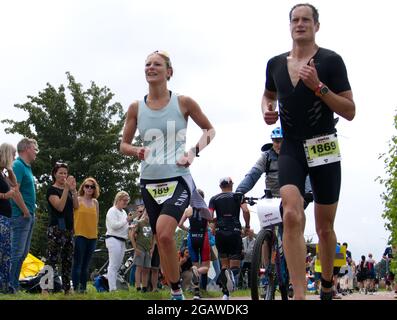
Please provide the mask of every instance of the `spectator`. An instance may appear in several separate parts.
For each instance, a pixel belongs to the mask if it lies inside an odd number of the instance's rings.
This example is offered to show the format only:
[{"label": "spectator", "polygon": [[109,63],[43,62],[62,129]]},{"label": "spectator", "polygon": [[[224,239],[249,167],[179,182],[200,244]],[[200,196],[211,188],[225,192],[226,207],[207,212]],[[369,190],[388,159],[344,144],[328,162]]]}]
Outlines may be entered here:
[{"label": "spectator", "polygon": [[130,237],[134,250],[134,263],[136,266],[135,284],[137,291],[142,290],[143,293],[147,292],[148,280],[149,273],[151,266],[151,257],[153,242],[153,234],[150,226],[148,214],[145,211],[142,217],[138,222],[132,232]]},{"label": "spectator", "polygon": [[127,215],[124,209],[126,208],[130,200],[129,194],[125,191],[121,191],[116,194],[113,205],[108,211],[106,217],[106,238],[105,242],[108,249],[109,259],[109,263],[107,275],[109,286],[109,291],[113,291],[117,290],[117,277],[118,271],[122,263],[126,247],[126,241],[128,238],[128,228],[129,224],[132,220],[132,217]]},{"label": "spectator", "polygon": [[364,293],[367,294],[366,282],[367,278],[366,258],[363,254],[361,257],[361,260],[358,266],[357,267],[357,281],[359,286],[360,292],[360,293]]},{"label": "spectator", "polygon": [[11,248],[10,221],[12,210],[10,200],[18,196],[21,197],[20,193],[18,192],[17,181],[12,169],[12,164],[15,158],[16,148],[8,143],[3,143],[0,147],[0,293],[6,294],[10,292],[10,270]]},{"label": "spectator", "polygon": [[86,293],[86,285],[88,277],[88,268],[93,252],[95,251],[98,234],[99,212],[99,204],[97,200],[100,193],[100,188],[97,182],[94,178],[90,177],[84,180],[78,191],[78,197],[79,207],[74,212],[74,256],[72,274],[73,284],[74,290],[82,293]]},{"label": "spectator", "polygon": [[375,290],[375,280],[376,276],[375,269],[376,262],[373,258],[372,253],[368,253],[368,258],[366,262],[367,274],[368,286],[368,290],[369,294],[373,294],[373,293]]},{"label": "spectator", "polygon": [[[79,202],[77,198],[76,182],[74,177],[68,174],[68,164],[61,162],[57,162],[53,168],[51,174],[54,184],[48,188],[46,197],[48,202],[49,214],[49,226],[47,232],[48,240],[47,259],[47,263],[55,272],[59,258],[61,258],[62,274],[62,287],[65,294],[69,294],[71,288],[70,284],[72,264],[73,254],[73,228],[74,228],[73,213],[74,209],[79,209]],[[48,292],[47,288],[42,288],[43,294]]]},{"label": "spectator", "polygon": [[349,292],[349,293],[353,293],[354,287],[354,277],[356,270],[355,262],[354,262],[352,258],[347,258],[347,271],[348,269],[347,278],[347,288]]},{"label": "spectator", "polygon": [[152,291],[157,293],[158,289],[159,276],[160,262],[160,257],[158,252],[158,248],[154,237],[153,245],[151,251],[151,265],[150,274]]},{"label": "spectator", "polygon": [[388,246],[385,250],[382,258],[385,260],[386,264],[386,280],[385,278],[386,286],[387,290],[392,290],[394,284],[395,295],[395,298],[397,298],[397,283],[394,283],[395,279],[394,273],[391,271],[390,266],[391,262],[393,258],[393,250],[392,246]]},{"label": "spectator", "polygon": [[[131,216],[133,220],[130,224],[129,231],[129,239],[131,239],[132,232],[133,232],[138,222],[141,218],[145,210],[144,204],[138,204],[135,211],[130,212],[128,216]],[[136,264],[134,262],[130,270],[130,275],[129,282],[131,286],[135,286],[136,265]]]},{"label": "spectator", "polygon": [[18,185],[17,187],[21,194],[21,197],[15,197],[11,202],[12,211],[11,224],[11,257],[10,280],[11,289],[12,293],[16,293],[19,289],[19,277],[22,264],[30,250],[31,240],[34,222],[34,216],[36,209],[36,201],[35,180],[32,172],[31,165],[34,162],[39,151],[37,143],[34,139],[23,138],[17,145],[17,149],[19,156],[13,163],[13,169]]},{"label": "spectator", "polygon": [[352,259],[352,255],[350,251],[348,249],[347,251],[348,245],[345,241],[342,245],[346,247],[346,258],[348,258]]},{"label": "spectator", "polygon": [[180,251],[179,262],[180,270],[180,274],[182,290],[184,291],[187,289],[191,287],[191,283],[193,275],[192,270],[193,265],[189,252],[188,248],[182,248]]},{"label": "spectator", "polygon": [[249,289],[251,287],[250,274],[251,266],[251,262],[256,239],[254,237],[254,231],[253,229],[249,229],[248,231],[247,229],[247,236],[242,239],[243,249],[243,257],[241,270],[238,282],[238,285],[241,289],[243,284],[244,278],[244,274],[247,273],[248,285]]}]

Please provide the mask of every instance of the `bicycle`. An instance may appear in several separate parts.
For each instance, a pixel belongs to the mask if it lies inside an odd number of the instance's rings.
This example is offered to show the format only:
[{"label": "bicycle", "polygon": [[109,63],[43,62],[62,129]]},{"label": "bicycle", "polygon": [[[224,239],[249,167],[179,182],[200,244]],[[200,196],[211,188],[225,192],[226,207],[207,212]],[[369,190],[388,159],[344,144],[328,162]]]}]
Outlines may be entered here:
[{"label": "bicycle", "polygon": [[252,206],[257,204],[257,212],[261,227],[261,229],[257,236],[256,242],[254,248],[251,263],[251,296],[252,300],[258,300],[262,298],[266,300],[275,300],[276,282],[281,295],[282,300],[287,300],[291,293],[289,289],[289,276],[282,245],[282,221],[280,209],[280,199],[272,197],[271,191],[266,189],[264,196],[260,198],[250,197],[244,197],[242,201]]},{"label": "bicycle", "polygon": [[[261,227],[261,229],[257,236],[251,263],[251,296],[252,300],[259,300],[260,297],[266,300],[275,300],[276,282],[283,301],[293,297],[293,289],[289,282],[289,275],[286,261],[283,249],[282,240],[283,227],[282,220],[282,207],[280,198],[273,198],[270,190],[265,189],[265,194],[261,198],[249,197],[244,197],[242,200],[252,206],[258,203],[257,208],[257,212]],[[311,192],[307,192],[304,196],[304,210],[313,200],[313,196]]]},{"label": "bicycle", "polygon": [[[93,282],[97,276],[101,275],[106,274],[109,263],[108,250],[105,246],[104,248],[100,248],[95,250],[92,257],[91,262],[91,267],[90,278]],[[132,267],[133,263],[134,253],[134,248],[130,248],[125,250],[123,261],[118,272],[118,273],[128,284],[129,280],[129,272]],[[97,242],[105,242],[105,237],[100,237]],[[92,266],[97,266],[99,263],[100,267],[92,270]]]}]

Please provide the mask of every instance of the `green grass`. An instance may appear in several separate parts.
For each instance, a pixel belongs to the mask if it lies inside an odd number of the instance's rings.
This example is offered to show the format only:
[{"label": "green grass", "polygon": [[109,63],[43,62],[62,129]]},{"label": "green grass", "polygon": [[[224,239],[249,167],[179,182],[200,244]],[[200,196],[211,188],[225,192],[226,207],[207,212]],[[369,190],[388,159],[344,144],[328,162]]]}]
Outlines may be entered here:
[{"label": "green grass", "polygon": [[[133,287],[128,290],[123,290],[112,292],[103,292],[99,293],[92,285],[88,285],[87,292],[86,294],[80,294],[76,293],[68,295],[61,293],[57,293],[45,295],[39,294],[31,294],[23,292],[20,292],[14,295],[1,295],[0,300],[170,300],[170,292],[167,288],[158,292],[149,292],[145,293],[137,292]],[[222,298],[222,292],[218,291],[209,291],[207,292],[202,292],[202,298]],[[232,293],[231,295],[237,297],[246,296],[250,296],[249,290],[239,290]],[[193,299],[193,294],[188,291],[184,292],[186,299]]]}]

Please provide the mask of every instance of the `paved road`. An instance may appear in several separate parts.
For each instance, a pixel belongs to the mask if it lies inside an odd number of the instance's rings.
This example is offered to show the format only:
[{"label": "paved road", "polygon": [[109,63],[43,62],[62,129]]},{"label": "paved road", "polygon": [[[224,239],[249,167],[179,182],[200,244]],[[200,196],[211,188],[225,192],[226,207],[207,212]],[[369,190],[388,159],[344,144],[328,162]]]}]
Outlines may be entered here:
[{"label": "paved road", "polygon": [[[365,295],[365,294],[354,293],[350,295],[342,296],[342,300],[396,300],[397,303],[397,299],[394,298],[395,295],[394,292],[388,292],[383,291],[379,292],[375,292],[375,293],[371,295],[369,294]],[[320,296],[316,295],[311,295],[306,298],[309,300],[318,300]]]},{"label": "paved road", "polygon": [[[350,295],[342,296],[342,297],[341,301],[346,300],[395,300],[397,304],[397,299],[393,297],[395,296],[394,292],[390,292],[382,291],[380,292],[375,292],[375,293],[371,295],[367,294],[367,295],[364,294],[354,293]],[[319,295],[307,295],[307,300],[319,300]],[[231,300],[250,300],[250,297],[231,297]],[[279,300],[282,298],[278,296],[275,300]]]}]

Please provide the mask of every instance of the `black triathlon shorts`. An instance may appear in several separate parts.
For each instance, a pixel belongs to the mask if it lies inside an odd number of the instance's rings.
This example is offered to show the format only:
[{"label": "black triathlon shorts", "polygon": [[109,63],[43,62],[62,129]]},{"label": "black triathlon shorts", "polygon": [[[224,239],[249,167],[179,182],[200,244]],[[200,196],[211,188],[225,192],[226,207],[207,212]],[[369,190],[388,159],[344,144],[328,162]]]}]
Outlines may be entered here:
[{"label": "black triathlon shorts", "polygon": [[297,186],[303,196],[305,193],[305,181],[307,174],[309,174],[314,200],[318,204],[328,205],[333,204],[338,201],[339,197],[341,182],[341,167],[340,162],[336,162],[324,165],[313,167],[308,167],[304,147],[302,142],[296,140],[284,139],[281,148],[278,160],[279,172],[279,181],[280,187],[287,185],[293,185]]},{"label": "black triathlon shorts", "polygon": [[217,230],[215,236],[216,246],[218,250],[220,259],[227,258],[231,260],[241,260],[242,244],[241,231],[233,231]]},{"label": "black triathlon shorts", "polygon": [[[149,217],[149,221],[152,229],[153,234],[156,234],[156,225],[158,217],[163,214],[174,217],[178,224],[185,210],[189,206],[190,200],[190,190],[185,180],[181,177],[174,177],[165,179],[151,180],[141,179],[140,184],[141,192],[144,204]],[[170,181],[178,181],[176,188],[172,197],[161,204],[158,204],[153,198],[146,188],[146,184],[152,184],[157,183],[168,182]]]}]

